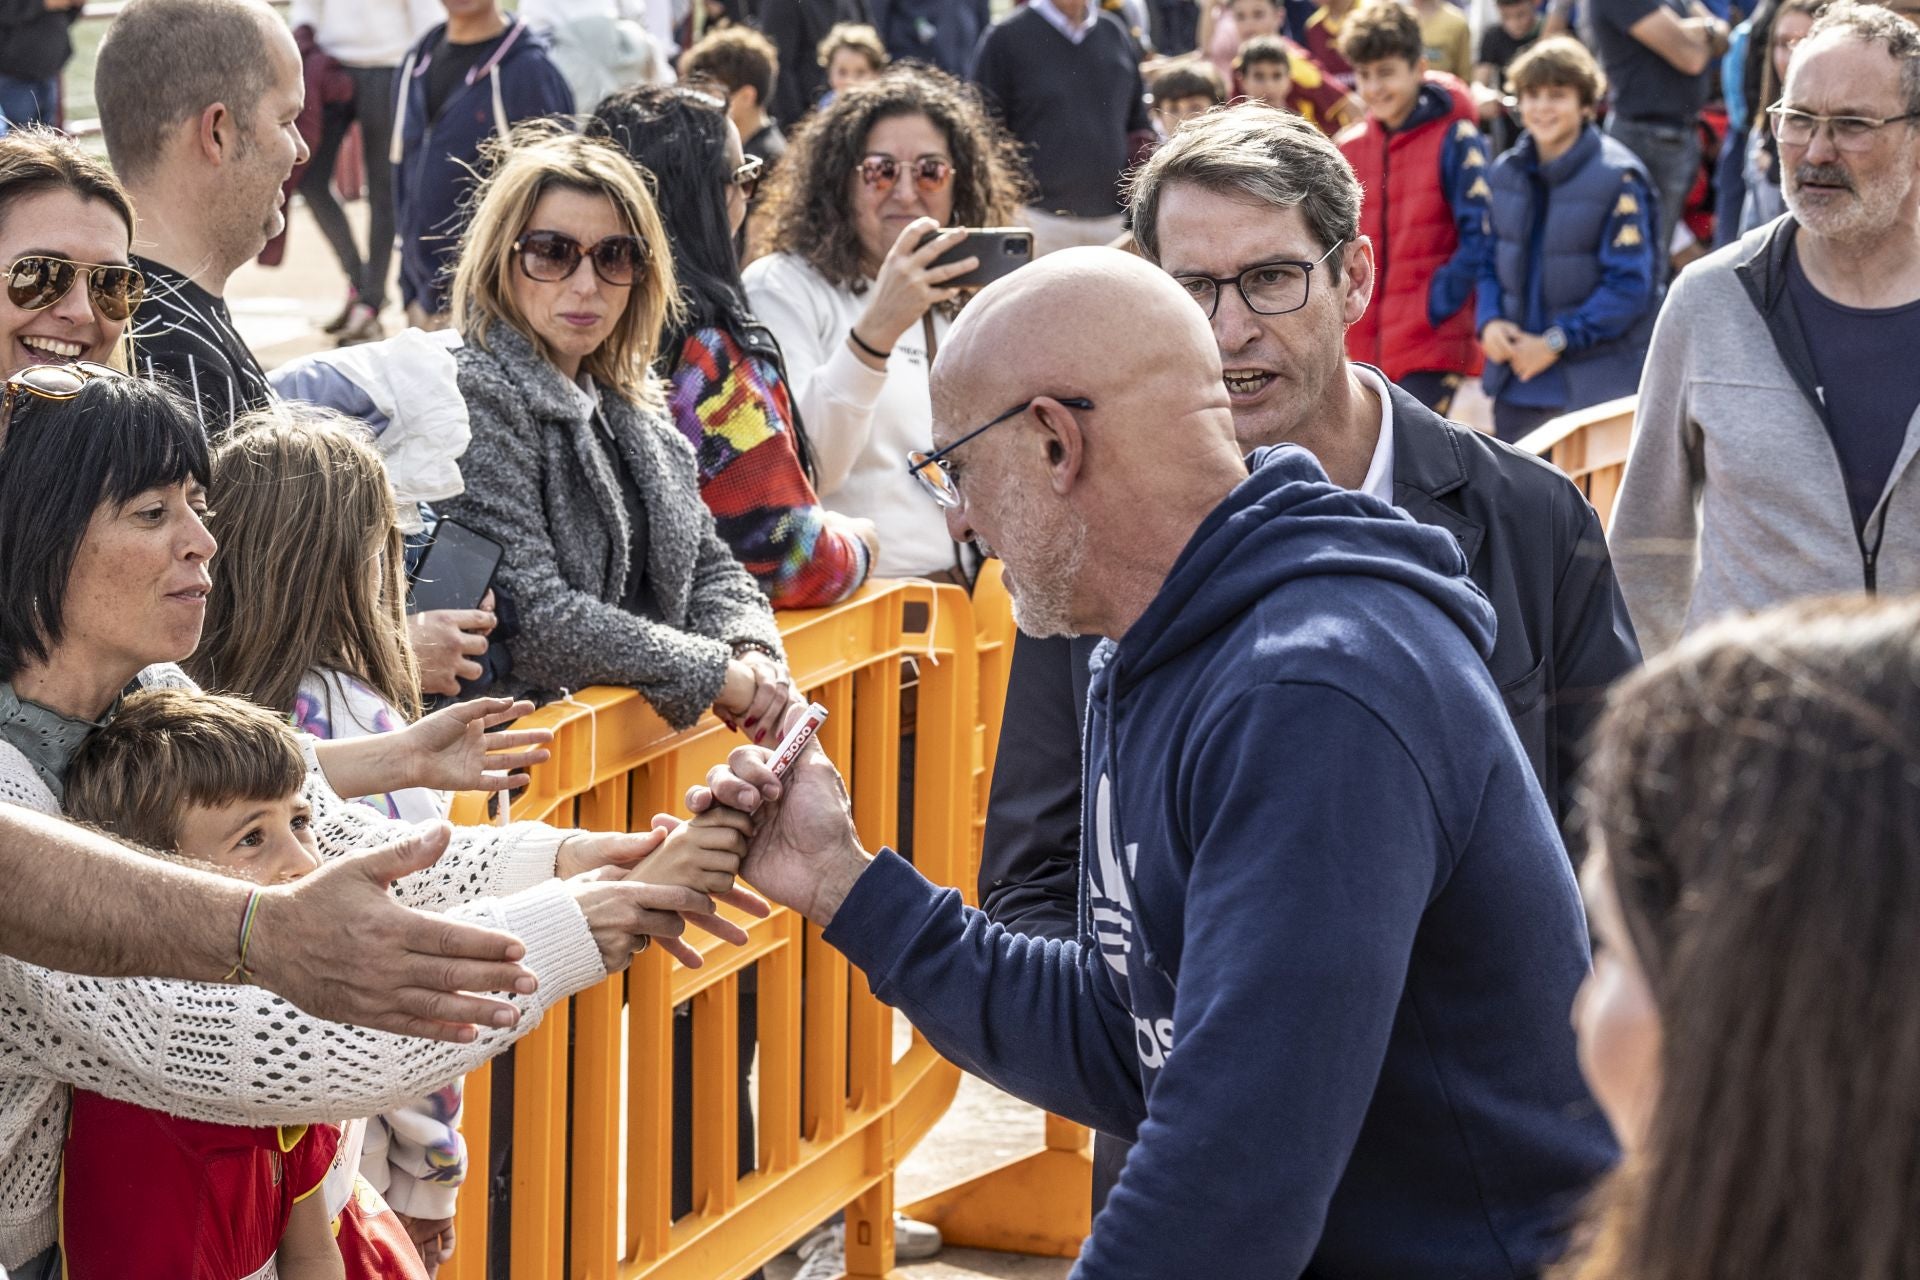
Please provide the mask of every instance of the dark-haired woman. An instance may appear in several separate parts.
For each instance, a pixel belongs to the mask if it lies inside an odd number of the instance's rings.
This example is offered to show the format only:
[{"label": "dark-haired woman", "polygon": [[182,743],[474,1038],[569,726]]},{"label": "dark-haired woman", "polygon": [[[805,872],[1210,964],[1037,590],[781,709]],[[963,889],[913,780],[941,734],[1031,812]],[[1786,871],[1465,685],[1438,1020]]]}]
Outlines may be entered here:
[{"label": "dark-haired woman", "polygon": [[985,111],[975,90],[941,73],[917,66],[899,68],[855,86],[809,120],[789,145],[770,192],[772,253],[748,267],[744,282],[752,308],[778,339],[812,446],[821,498],[833,509],[875,521],[881,542],[876,572],[884,576],[953,576],[960,565],[940,511],[924,499],[901,461],[910,450],[927,448],[931,438],[930,363],[960,292],[947,283],[978,265],[971,257],[937,268],[932,261],[962,238],[956,228],[1008,225],[1018,217],[1021,182],[1013,148]]},{"label": "dark-haired woman", "polygon": [[1554,1280],[1892,1280],[1920,1275],[1920,1007],[1914,985],[1920,962],[1920,639],[1920,601],[1809,600],[1700,632],[1620,686],[1598,733],[1592,779],[1590,855],[1583,876],[1598,946],[1575,1011],[1583,1070],[1628,1154],[1594,1200],[1593,1218]]},{"label": "dark-haired woman", "polygon": [[759,172],[759,161],[745,159],[739,134],[721,101],[696,90],[671,87],[626,89],[599,104],[593,122],[652,175],[686,311],[668,317],[659,348],[671,414],[698,457],[701,494],[714,515],[719,532],[778,608],[813,608],[843,599],[864,581],[878,547],[873,521],[840,515],[821,506],[804,464],[806,445],[796,418],[778,344],[749,311],[734,246]]}]

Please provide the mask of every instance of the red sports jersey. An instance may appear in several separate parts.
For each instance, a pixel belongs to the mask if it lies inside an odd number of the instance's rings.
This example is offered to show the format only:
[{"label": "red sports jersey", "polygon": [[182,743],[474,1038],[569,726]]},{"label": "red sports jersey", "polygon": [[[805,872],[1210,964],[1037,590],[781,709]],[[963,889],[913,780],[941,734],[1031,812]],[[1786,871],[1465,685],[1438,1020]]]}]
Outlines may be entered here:
[{"label": "red sports jersey", "polygon": [[60,1199],[60,1241],[67,1280],[239,1280],[256,1275],[272,1261],[295,1203],[318,1189],[336,1150],[340,1133],[329,1124],[281,1128],[220,1125],[183,1119],[75,1089],[64,1155]]}]

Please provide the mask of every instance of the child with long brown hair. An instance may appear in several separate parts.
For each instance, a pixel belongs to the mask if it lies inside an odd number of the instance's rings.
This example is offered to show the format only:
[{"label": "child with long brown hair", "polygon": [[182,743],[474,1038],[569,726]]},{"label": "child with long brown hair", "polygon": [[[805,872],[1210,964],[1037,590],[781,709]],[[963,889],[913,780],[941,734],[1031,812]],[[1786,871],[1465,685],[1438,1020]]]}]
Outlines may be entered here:
[{"label": "child with long brown hair", "polygon": [[1594,837],[1584,876],[1598,948],[1576,1009],[1583,1067],[1627,1154],[1556,1280],[1889,1280],[1920,1275],[1920,1006],[1913,983],[1920,964],[1920,602],[1860,599],[1807,601],[1703,631],[1622,685],[1599,733],[1590,804]]},{"label": "child with long brown hair", "polygon": [[[202,644],[186,665],[202,687],[236,695],[292,717],[295,728],[321,739],[358,737],[401,729],[421,713],[419,677],[405,627],[406,578],[403,540],[384,464],[363,428],[332,411],[290,404],[244,416],[213,454],[209,504],[217,514],[221,551],[212,564],[213,581]],[[462,1092],[457,1081],[400,1110],[384,1114],[363,1127],[349,1128],[339,1177],[329,1177],[329,1190],[351,1191],[354,1162],[400,1214],[430,1267],[450,1253],[455,1193],[467,1169],[459,1125]],[[420,822],[447,816],[448,795],[423,788],[405,788],[361,799],[388,816]]]}]

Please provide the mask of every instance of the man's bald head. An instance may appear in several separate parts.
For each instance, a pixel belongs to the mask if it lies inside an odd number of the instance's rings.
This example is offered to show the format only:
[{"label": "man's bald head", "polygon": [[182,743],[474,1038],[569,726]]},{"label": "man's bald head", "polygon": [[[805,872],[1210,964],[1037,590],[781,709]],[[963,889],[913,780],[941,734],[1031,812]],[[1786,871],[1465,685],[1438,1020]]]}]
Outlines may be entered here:
[{"label": "man's bald head", "polygon": [[1032,395],[1084,396],[1111,414],[1150,429],[1164,430],[1170,420],[1215,407],[1230,430],[1216,344],[1204,317],[1169,276],[1134,255],[1106,248],[1078,248],[1052,254],[988,286],[969,304],[943,342],[932,372],[936,446],[1000,411]]},{"label": "man's bald head", "polygon": [[1020,627],[1036,635],[1081,632],[1120,635],[1145,606],[1201,520],[1244,475],[1213,336],[1200,310],[1168,275],[1133,255],[1091,247],[1053,254],[991,285],[970,303],[944,341],[933,369],[934,445],[943,447],[1022,405],[995,429],[956,447],[946,460],[961,503],[948,513],[949,532],[999,552]]}]

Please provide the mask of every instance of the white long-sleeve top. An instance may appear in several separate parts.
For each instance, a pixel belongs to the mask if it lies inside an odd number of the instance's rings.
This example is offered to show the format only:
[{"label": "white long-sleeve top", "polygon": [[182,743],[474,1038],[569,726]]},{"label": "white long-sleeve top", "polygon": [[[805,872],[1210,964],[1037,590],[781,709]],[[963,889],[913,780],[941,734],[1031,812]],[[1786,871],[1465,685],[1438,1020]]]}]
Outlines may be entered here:
[{"label": "white long-sleeve top", "polygon": [[[554,875],[557,845],[569,832],[526,822],[505,827],[459,828],[440,862],[396,883],[395,894],[404,904],[512,933],[527,947],[524,963],[540,980],[534,996],[508,996],[522,1013],[515,1030],[482,1030],[470,1045],[439,1042],[328,1023],[256,987],[160,980],[79,978],[0,956],[0,1266],[16,1267],[55,1242],[60,1162],[72,1086],[187,1118],[241,1126],[346,1121],[391,1110],[477,1067],[537,1025],[545,1008],[605,978],[605,970],[584,916]],[[305,789],[323,859],[378,846],[412,829],[334,794],[315,767]],[[57,799],[16,748],[0,742],[0,801],[58,816]]]},{"label": "white long-sleeve top", "polygon": [[[955,550],[941,511],[907,471],[906,453],[931,448],[932,412],[929,385],[929,361],[923,327],[916,323],[895,343],[884,371],[869,368],[848,346],[847,335],[864,314],[871,294],[835,287],[798,256],[777,253],[755,261],[743,273],[750,307],[779,343],[818,471],[816,488],[825,507],[875,521],[880,551],[873,572],[881,577],[911,577],[955,568]],[[935,318],[935,342],[945,334],[946,320]]]},{"label": "white long-sleeve top", "polygon": [[427,32],[447,18],[439,0],[292,0],[288,16],[289,27],[313,26],[318,47],[341,63],[355,67],[398,67],[412,46]]}]

